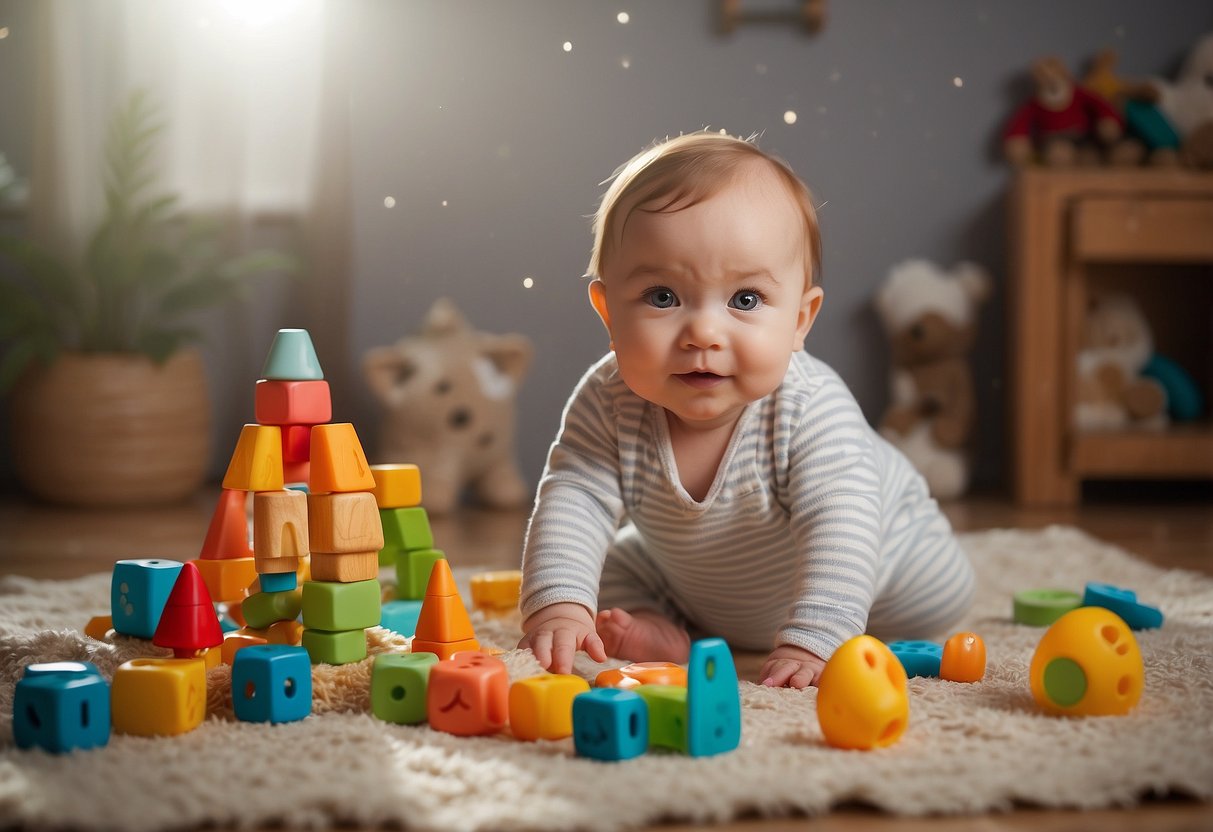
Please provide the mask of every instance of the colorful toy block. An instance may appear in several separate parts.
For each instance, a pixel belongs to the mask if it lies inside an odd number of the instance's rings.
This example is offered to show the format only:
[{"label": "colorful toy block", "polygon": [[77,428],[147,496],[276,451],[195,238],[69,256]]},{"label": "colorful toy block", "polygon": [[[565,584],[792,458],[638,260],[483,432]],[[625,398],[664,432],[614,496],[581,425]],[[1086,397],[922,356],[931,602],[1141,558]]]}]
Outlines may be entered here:
[{"label": "colorful toy block", "polygon": [[332,631],[305,628],[302,633],[302,646],[306,649],[313,664],[341,665],[361,661],[367,657],[366,635],[364,630]]},{"label": "colorful toy block", "polygon": [[632,689],[644,684],[662,685],[687,686],[687,671],[682,666],[668,662],[638,662],[602,671],[595,677],[595,687],[602,688]]},{"label": "colorful toy block", "polygon": [[734,750],[740,744],[741,722],[740,696],[734,660],[725,641],[717,637],[692,642],[687,669],[687,753],[694,757],[709,756]]},{"label": "colorful toy block", "polygon": [[306,461],[296,462],[283,462],[283,478],[287,488],[299,490],[308,493],[308,482],[310,478],[310,463]]},{"label": "colorful toy block", "polygon": [[370,466],[375,482],[374,494],[379,509],[389,509],[420,506],[422,499],[421,477],[419,467],[413,464],[379,464]]},{"label": "colorful toy block", "polygon": [[153,642],[156,646],[171,648],[177,658],[187,658],[198,655],[206,649],[220,645],[223,640],[223,634],[210,594],[198,569],[192,561],[183,565],[164,607],[153,637]]},{"label": "colorful toy block", "polygon": [[284,466],[291,463],[307,463],[310,457],[310,439],[311,425],[303,424],[289,424],[287,425],[280,425],[282,438],[282,451]]},{"label": "colorful toy block", "polygon": [[468,651],[452,658],[440,661],[430,666],[427,695],[427,715],[430,726],[436,730],[461,736],[471,736],[497,733],[507,724],[509,711],[508,704],[509,681],[506,667],[501,660],[480,652]]},{"label": "colorful toy block", "polygon": [[250,646],[236,653],[231,670],[231,689],[234,712],[238,720],[249,722],[268,722],[275,724],[301,720],[308,716],[312,709],[312,690],[311,663],[308,652],[302,647],[269,644]]},{"label": "colorful toy block", "polygon": [[179,562],[165,559],[131,559],[117,561],[112,572],[111,583],[111,613],[115,632],[146,639],[152,638],[160,619],[161,614],[183,565]]},{"label": "colorful toy block", "polygon": [[270,593],[275,592],[289,592],[295,590],[299,587],[298,572],[290,572],[264,573],[258,575],[257,584],[257,591]]},{"label": "colorful toy block", "polygon": [[418,600],[406,599],[399,599],[382,603],[380,626],[410,638],[415,635],[417,623],[423,602]]},{"label": "colorful toy block", "polygon": [[249,532],[246,506],[247,492],[243,490],[223,489],[212,515],[199,557],[203,559],[228,559],[249,558],[254,556],[249,544]]},{"label": "colorful toy block", "polygon": [[252,557],[245,558],[232,558],[219,560],[200,558],[192,561],[206,584],[212,599],[217,602],[230,603],[238,601],[245,596],[247,587],[257,578],[257,561]]},{"label": "colorful toy block", "polygon": [[431,549],[412,549],[400,552],[395,560],[398,598],[416,600],[424,597],[435,563],[446,558],[443,550]]},{"label": "colorful toy block", "polygon": [[[280,621],[276,622],[260,632],[270,644],[277,644],[298,645],[302,643],[304,631],[304,625],[295,619],[290,621]],[[365,642],[364,633],[359,633]]]},{"label": "colorful toy block", "polygon": [[85,635],[96,640],[104,640],[113,630],[113,619],[112,615],[106,615],[102,616],[94,616],[88,621],[83,630]]},{"label": "colorful toy block", "polygon": [[908,677],[938,677],[940,673],[940,668],[943,652],[941,645],[927,641],[911,640],[913,641],[895,641],[888,643],[888,648],[901,663]]},{"label": "colorful toy block", "polygon": [[303,585],[302,600],[303,623],[307,628],[330,631],[362,630],[379,624],[381,608],[381,588],[377,579],[348,583],[311,581]]},{"label": "colorful toy block", "polygon": [[242,429],[222,483],[222,488],[256,492],[263,491],[281,491],[284,484],[281,439],[281,429],[277,426],[246,424]]},{"label": "colorful toy block", "polygon": [[943,646],[939,675],[944,680],[967,683],[980,681],[984,676],[986,665],[986,647],[980,636],[971,632],[961,632],[950,637]]},{"label": "colorful toy block", "polygon": [[353,425],[349,423],[331,423],[313,426],[311,433],[309,491],[313,494],[344,492],[373,491],[375,483],[370,467]]},{"label": "colorful toy block", "polygon": [[266,638],[239,632],[226,633],[221,649],[221,660],[223,664],[231,665],[237,652],[247,647],[269,643]]},{"label": "colorful toy block", "polygon": [[1018,592],[1013,597],[1013,619],[1016,623],[1039,627],[1048,627],[1064,614],[1083,605],[1082,597],[1070,590],[1056,589],[1035,589]]},{"label": "colorful toy block", "polygon": [[283,380],[319,380],[324,378],[322,370],[309,333],[305,329],[285,328],[279,330],[272,343],[262,370],[262,377],[266,379]]},{"label": "colorful toy block", "polygon": [[575,697],[572,704],[573,735],[575,751],[579,756],[606,761],[616,761],[630,759],[645,753],[648,747],[649,730],[649,712],[645,699],[633,690],[603,688],[583,693]]},{"label": "colorful toy block", "polygon": [[406,508],[381,509],[379,513],[385,541],[384,548],[395,551],[405,551],[415,549],[431,549],[434,545],[434,539],[426,510],[420,507]]},{"label": "colorful toy block", "polygon": [[377,579],[379,572],[378,551],[354,553],[313,553],[311,560],[312,577],[314,581],[348,583]]},{"label": "colorful toy block", "polygon": [[528,741],[542,739],[557,740],[573,734],[572,708],[575,697],[590,690],[588,682],[578,676],[563,674],[547,674],[519,680],[510,686],[508,704],[511,730],[516,738]]},{"label": "colorful toy block", "polygon": [[13,738],[18,748],[39,747],[53,754],[102,746],[108,742],[110,733],[110,687],[93,664],[78,662],[58,662],[26,666],[23,677],[15,685],[12,704]]},{"label": "colorful toy block", "polygon": [[1161,627],[1164,621],[1163,613],[1157,608],[1139,602],[1135,592],[1112,585],[1092,582],[1085,585],[1082,606],[1096,606],[1110,610],[1120,617],[1133,630],[1151,629]]},{"label": "colorful toy block", "polygon": [[202,659],[145,658],[128,661],[115,670],[111,691],[112,725],[114,732],[141,736],[174,735],[190,732],[201,724],[206,714],[206,669]]},{"label": "colorful toy block", "polygon": [[470,590],[474,609],[490,612],[504,612],[516,610],[519,604],[522,575],[521,570],[499,570],[474,574],[470,579]]},{"label": "colorful toy block", "polygon": [[[248,626],[259,629],[267,628],[277,621],[288,621],[297,618],[302,609],[302,588],[289,591],[275,592],[260,592],[249,596],[242,602],[242,613]],[[287,573],[293,577],[295,573]]]},{"label": "colorful toy block", "polygon": [[262,379],[256,382],[255,393],[255,420],[262,425],[313,425],[330,422],[332,415],[332,400],[328,382],[321,380],[280,380]]},{"label": "colorful toy block", "polygon": [[434,563],[418,620],[412,650],[433,652],[443,659],[448,659],[457,652],[479,650],[479,645],[466,609],[463,604],[448,562],[444,559]]},{"label": "colorful toy block", "polygon": [[356,553],[379,550],[384,547],[383,529],[374,495],[368,491],[358,492],[318,494],[309,494],[306,499],[309,532],[312,551],[322,553]]},{"label": "colorful toy block", "polygon": [[254,516],[253,528],[255,557],[259,560],[287,557],[296,558],[306,557],[310,552],[309,529],[309,496],[299,491],[285,490],[255,493],[253,500]]},{"label": "colorful toy block", "polygon": [[837,748],[867,750],[891,745],[898,741],[908,726],[909,708],[906,672],[901,662],[885,644],[868,635],[860,635],[842,644],[827,662],[818,683],[817,715],[826,743]]},{"label": "colorful toy block", "polygon": [[1081,607],[1062,616],[1045,632],[1034,653],[1029,670],[1030,687],[1035,701],[1048,713],[1060,715],[1123,715],[1132,710],[1140,699],[1144,685],[1144,665],[1136,640],[1126,622],[1111,611],[1100,607]]},{"label": "colorful toy block", "polygon": [[435,654],[423,652],[404,654],[382,654],[376,657],[372,668],[370,696],[372,713],[380,720],[397,724],[419,724],[427,720],[426,702],[429,676],[432,666],[440,660]]}]

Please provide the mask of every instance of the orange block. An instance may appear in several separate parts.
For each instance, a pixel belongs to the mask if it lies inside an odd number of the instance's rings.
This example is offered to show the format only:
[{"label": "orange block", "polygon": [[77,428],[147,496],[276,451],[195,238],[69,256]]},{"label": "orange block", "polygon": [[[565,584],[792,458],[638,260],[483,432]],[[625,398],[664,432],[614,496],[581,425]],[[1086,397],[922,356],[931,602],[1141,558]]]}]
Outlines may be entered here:
[{"label": "orange block", "polygon": [[257,381],[255,389],[255,420],[262,425],[311,425],[329,422],[333,416],[330,389],[327,380],[278,380],[262,379]]},{"label": "orange block", "polygon": [[242,430],[222,484],[224,488],[248,491],[272,491],[281,490],[284,484],[281,433],[279,426],[245,424]]},{"label": "orange block", "polygon": [[104,640],[109,633],[113,630],[113,620],[112,616],[107,615],[105,616],[96,616],[90,619],[84,628],[84,632],[87,636],[96,640]]},{"label": "orange block", "polygon": [[487,735],[499,732],[508,722],[509,681],[507,668],[502,661],[484,654],[472,652],[454,659],[442,660],[430,666],[426,697],[428,722],[433,729],[461,736]]},{"label": "orange block", "polygon": [[311,548],[317,553],[359,553],[373,550],[377,552],[385,546],[382,522],[374,494],[366,491],[358,492],[315,494],[307,495],[307,511]]},{"label": "orange block", "polygon": [[253,556],[249,544],[248,522],[246,508],[246,491],[224,488],[214,510],[201,550],[200,557],[206,559],[245,558]]},{"label": "orange block", "polygon": [[193,561],[206,585],[212,600],[216,602],[232,602],[241,600],[246,594],[246,588],[257,576],[257,565],[253,557],[227,558],[219,560],[199,558]]},{"label": "orange block", "polygon": [[336,492],[373,491],[375,482],[371,469],[352,423],[332,423],[313,426],[311,432],[309,489],[312,494]]},{"label": "orange block", "polygon": [[282,490],[254,494],[254,551],[258,559],[290,557],[297,558],[307,556],[309,552],[309,512],[307,495],[300,491],[290,490]]},{"label": "orange block", "polygon": [[448,561],[442,558],[433,564],[415,631],[416,639],[426,643],[448,643],[474,640],[475,634],[468,613],[459,595]]},{"label": "orange block", "polygon": [[277,621],[265,630],[265,637],[270,644],[301,645],[304,628],[302,623],[296,620]]},{"label": "orange block", "polygon": [[427,641],[422,639],[414,638],[410,646],[411,651],[416,653],[427,652],[433,653],[438,656],[441,661],[456,658],[459,653],[482,653],[479,641],[475,638],[452,642]]},{"label": "orange block", "polygon": [[231,665],[237,651],[248,646],[268,643],[266,638],[237,632],[233,632],[226,635],[220,649],[223,664]]}]

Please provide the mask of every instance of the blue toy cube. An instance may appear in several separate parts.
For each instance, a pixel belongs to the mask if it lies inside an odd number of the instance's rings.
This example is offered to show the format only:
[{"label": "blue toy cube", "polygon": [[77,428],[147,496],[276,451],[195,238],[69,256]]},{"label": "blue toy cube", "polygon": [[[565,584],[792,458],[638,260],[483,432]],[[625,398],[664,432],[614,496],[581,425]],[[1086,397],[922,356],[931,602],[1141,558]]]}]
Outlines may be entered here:
[{"label": "blue toy cube", "polygon": [[146,639],[153,637],[164,607],[183,565],[179,562],[165,559],[119,560],[114,566],[111,583],[111,612],[114,630],[119,633]]},{"label": "blue toy cube", "polygon": [[382,604],[380,626],[407,637],[414,637],[423,601],[419,600],[394,600]]},{"label": "blue toy cube", "polygon": [[1084,587],[1083,606],[1095,606],[1107,609],[1119,616],[1133,630],[1151,629],[1161,627],[1164,621],[1163,613],[1157,608],[1138,602],[1136,592],[1108,584],[1090,582]]},{"label": "blue toy cube", "polygon": [[633,691],[614,688],[600,688],[577,695],[573,700],[572,709],[573,736],[576,753],[580,756],[605,761],[617,761],[631,759],[646,752],[649,738],[649,717],[647,705],[643,697]]},{"label": "blue toy cube", "polygon": [[312,708],[312,690],[311,663],[308,652],[303,647],[277,644],[249,646],[237,651],[233,660],[231,679],[234,711],[237,719],[248,722],[269,722],[274,724],[300,720],[308,716]]},{"label": "blue toy cube", "polygon": [[927,641],[894,641],[887,645],[890,650],[900,661],[908,677],[939,677],[943,653],[943,647],[939,644]]},{"label": "blue toy cube", "polygon": [[110,687],[92,663],[60,662],[50,664],[36,664],[27,666],[24,677],[15,685],[13,705],[13,728],[15,744],[20,748],[39,747],[54,754],[106,745],[110,734]]},{"label": "blue toy cube", "polygon": [[688,663],[688,677],[686,701],[687,715],[686,753],[693,757],[709,756],[734,750],[740,744],[741,726],[741,710],[738,680],[733,659],[726,642],[719,638],[708,638],[692,642]]},{"label": "blue toy cube", "polygon": [[287,592],[295,590],[298,585],[296,572],[291,571],[278,573],[263,573],[258,576],[260,591],[264,593]]}]

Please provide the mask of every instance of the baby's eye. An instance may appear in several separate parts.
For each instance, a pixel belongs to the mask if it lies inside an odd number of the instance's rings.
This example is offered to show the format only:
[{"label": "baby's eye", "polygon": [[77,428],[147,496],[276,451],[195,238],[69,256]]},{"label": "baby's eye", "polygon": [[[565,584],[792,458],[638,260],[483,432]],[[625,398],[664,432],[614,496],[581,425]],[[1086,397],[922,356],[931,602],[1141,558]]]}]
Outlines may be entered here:
[{"label": "baby's eye", "polygon": [[670,308],[678,305],[678,300],[676,295],[670,289],[663,287],[655,287],[646,291],[643,298],[651,305],[657,308]]},{"label": "baby's eye", "polygon": [[759,308],[762,304],[762,298],[757,292],[750,290],[740,290],[733,295],[729,302],[729,306],[745,311],[751,311]]}]

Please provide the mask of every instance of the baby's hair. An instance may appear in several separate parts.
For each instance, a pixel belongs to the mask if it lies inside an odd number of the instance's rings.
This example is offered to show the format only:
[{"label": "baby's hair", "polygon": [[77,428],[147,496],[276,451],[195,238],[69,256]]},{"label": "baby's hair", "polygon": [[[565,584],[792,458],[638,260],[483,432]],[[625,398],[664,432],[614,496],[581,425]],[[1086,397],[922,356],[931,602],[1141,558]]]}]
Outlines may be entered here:
[{"label": "baby's hair", "polygon": [[[785,161],[760,149],[752,138],[742,139],[715,132],[699,131],[657,143],[638,154],[616,170],[593,218],[594,243],[587,273],[590,277],[601,277],[604,262],[614,253],[631,213],[638,210],[657,213],[683,210],[713,196],[742,173],[747,165],[755,161],[765,162],[784,184],[800,210],[804,223],[806,275],[809,282],[817,280],[821,261],[821,243],[818,223],[811,192]],[[620,205],[630,206],[620,216]]]}]

